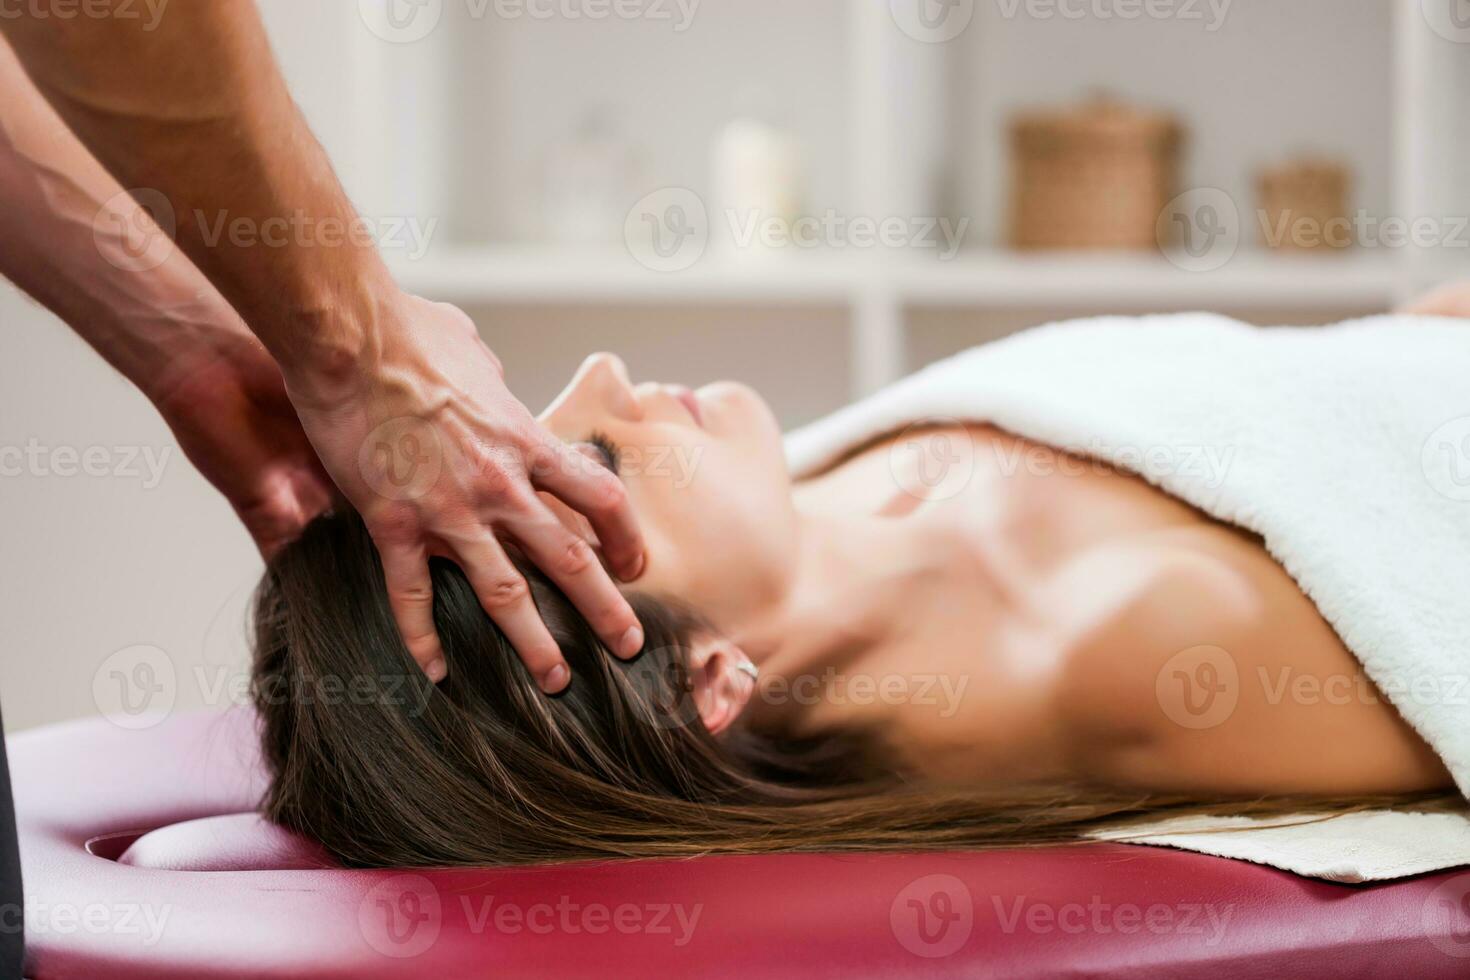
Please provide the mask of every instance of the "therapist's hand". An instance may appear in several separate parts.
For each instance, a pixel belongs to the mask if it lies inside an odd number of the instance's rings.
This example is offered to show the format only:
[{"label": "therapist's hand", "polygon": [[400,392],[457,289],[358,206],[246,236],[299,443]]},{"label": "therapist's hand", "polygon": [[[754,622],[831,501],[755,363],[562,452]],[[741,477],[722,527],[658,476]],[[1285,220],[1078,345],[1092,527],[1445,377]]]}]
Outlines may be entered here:
[{"label": "therapist's hand", "polygon": [[589,542],[566,527],[536,492],[550,493],[589,520],[609,570],[628,581],[642,573],[643,544],[621,482],[613,474],[545,431],[505,386],[500,363],[481,340],[471,320],[456,308],[400,293],[375,309],[374,322],[354,335],[365,339],[347,345],[338,364],[297,370],[285,366],[287,386],[307,434],[332,478],[361,514],[380,552],[391,606],[410,653],[436,683],[447,671],[432,617],[433,599],[428,563],[431,556],[449,557],[460,565],[485,608],[547,693],[557,693],[571,681],[568,667],[500,539],[512,542],[567,595],[606,645],[620,657],[636,656],[645,639],[635,616]]},{"label": "therapist's hand", "polygon": [[[168,381],[149,393],[189,459],[230,504],[266,559],[297,537],[308,522],[330,506],[334,495],[333,484],[323,469],[289,399],[278,366],[259,342],[242,328],[206,331],[208,343],[175,343]],[[181,345],[193,348],[180,353]]]},{"label": "therapist's hand", "polygon": [[1462,282],[1441,287],[1403,307],[1402,312],[1419,315],[1470,318],[1470,282]]}]

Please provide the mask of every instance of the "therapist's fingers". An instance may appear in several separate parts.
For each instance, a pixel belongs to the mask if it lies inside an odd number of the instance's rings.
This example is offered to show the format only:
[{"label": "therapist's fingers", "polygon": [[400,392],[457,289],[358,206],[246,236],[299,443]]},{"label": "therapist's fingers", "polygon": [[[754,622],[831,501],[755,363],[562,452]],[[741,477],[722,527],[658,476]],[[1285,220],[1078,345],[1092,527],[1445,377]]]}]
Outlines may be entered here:
[{"label": "therapist's fingers", "polygon": [[542,690],[548,694],[560,693],[571,681],[570,671],[558,646],[545,625],[530,593],[529,586],[492,533],[486,528],[483,534],[454,542],[456,557],[484,609],[509,641]]},{"label": "therapist's fingers", "polygon": [[438,683],[448,672],[433,618],[433,593],[426,551],[421,542],[378,541],[390,608],[410,654],[433,683]]},{"label": "therapist's fingers", "polygon": [[615,585],[586,539],[570,530],[539,500],[536,512],[504,527],[534,563],[549,576],[573,604],[607,647],[616,655],[625,659],[636,656],[643,647],[644,635],[631,606]]},{"label": "therapist's fingers", "polygon": [[[551,438],[539,447],[540,458],[532,469],[532,482],[537,489],[550,493],[587,519],[595,532],[608,565],[625,582],[634,581],[644,570],[644,542],[623,483],[616,475],[589,459],[586,454]],[[590,613],[578,603],[585,615]]]}]

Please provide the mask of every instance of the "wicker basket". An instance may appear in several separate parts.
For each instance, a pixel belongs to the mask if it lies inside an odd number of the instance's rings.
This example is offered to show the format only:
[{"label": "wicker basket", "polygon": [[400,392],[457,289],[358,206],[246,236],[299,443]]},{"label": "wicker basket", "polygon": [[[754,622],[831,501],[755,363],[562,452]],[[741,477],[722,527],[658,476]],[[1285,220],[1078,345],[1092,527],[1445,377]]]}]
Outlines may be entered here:
[{"label": "wicker basket", "polygon": [[1156,221],[1176,188],[1182,128],[1171,115],[1135,109],[1104,98],[1071,109],[1031,112],[1013,118],[1010,129],[1013,169],[1010,209],[1010,242],[1017,249],[1157,249]]},{"label": "wicker basket", "polygon": [[1260,227],[1263,243],[1269,247],[1282,250],[1330,250],[1344,248],[1352,244],[1353,232],[1347,215],[1349,194],[1352,178],[1349,168],[1330,161],[1315,159],[1300,159],[1283,165],[1263,169],[1257,176]]}]

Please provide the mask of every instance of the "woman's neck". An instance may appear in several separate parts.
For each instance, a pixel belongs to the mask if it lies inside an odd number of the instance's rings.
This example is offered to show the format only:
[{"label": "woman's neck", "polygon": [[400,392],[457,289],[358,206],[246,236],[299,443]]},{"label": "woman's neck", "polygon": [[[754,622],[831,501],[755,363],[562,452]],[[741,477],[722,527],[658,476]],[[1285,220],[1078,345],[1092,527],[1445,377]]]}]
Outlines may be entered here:
[{"label": "woman's neck", "polygon": [[895,518],[865,514],[831,517],[799,512],[792,575],[780,601],[749,619],[732,637],[767,674],[790,678],[831,672],[861,672],[888,659],[886,655],[922,644],[926,637],[978,626],[1000,602],[995,579],[970,539],[921,512]]}]

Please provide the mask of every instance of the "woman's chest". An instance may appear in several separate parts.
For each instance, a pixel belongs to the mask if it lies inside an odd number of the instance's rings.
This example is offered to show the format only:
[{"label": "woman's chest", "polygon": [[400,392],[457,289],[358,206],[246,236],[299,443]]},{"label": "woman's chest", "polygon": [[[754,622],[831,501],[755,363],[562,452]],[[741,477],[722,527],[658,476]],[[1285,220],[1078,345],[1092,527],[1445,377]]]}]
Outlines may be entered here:
[{"label": "woman's chest", "polygon": [[911,428],[865,447],[835,469],[797,485],[798,506],[829,514],[878,514],[897,519],[911,519],[973,537],[985,547],[1038,572],[1045,572],[1102,543],[1163,528],[1211,523],[1208,518],[1130,474],[1123,473],[1098,460],[1076,456],[981,425],[947,425]]}]

